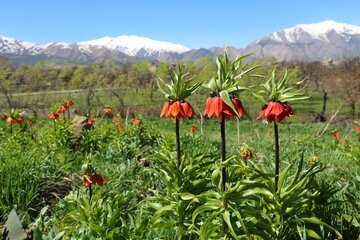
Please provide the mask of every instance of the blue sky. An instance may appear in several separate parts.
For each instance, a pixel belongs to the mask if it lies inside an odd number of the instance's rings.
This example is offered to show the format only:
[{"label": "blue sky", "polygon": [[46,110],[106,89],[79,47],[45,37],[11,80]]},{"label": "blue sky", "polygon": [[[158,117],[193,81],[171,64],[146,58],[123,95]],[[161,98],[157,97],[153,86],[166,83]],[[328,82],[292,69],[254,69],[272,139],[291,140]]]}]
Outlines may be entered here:
[{"label": "blue sky", "polygon": [[133,35],[144,36],[159,40],[180,43],[191,48],[231,45],[237,47],[243,47],[252,41],[264,35],[301,23],[314,23],[329,19],[356,25],[360,25],[360,0],[300,0],[296,1],[286,0],[242,0],[178,0],[131,0],[127,1],[117,0],[52,0],[14,0],[8,1],[2,0],[0,6],[1,10],[0,19],[0,35],[40,43],[55,41],[75,42],[99,38],[104,36]]}]

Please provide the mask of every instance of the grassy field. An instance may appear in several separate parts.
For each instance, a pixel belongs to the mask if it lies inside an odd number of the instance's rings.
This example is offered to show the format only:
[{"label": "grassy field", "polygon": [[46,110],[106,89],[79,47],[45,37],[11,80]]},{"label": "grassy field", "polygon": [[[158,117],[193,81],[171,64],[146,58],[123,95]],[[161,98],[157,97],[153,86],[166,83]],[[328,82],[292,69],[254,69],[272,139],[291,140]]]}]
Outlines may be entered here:
[{"label": "grassy field", "polygon": [[[123,129],[117,129],[113,120],[96,118],[94,128],[85,132],[75,141],[70,127],[70,121],[54,123],[50,120],[41,120],[30,126],[14,125],[10,135],[8,123],[1,122],[0,180],[1,184],[0,205],[1,222],[6,221],[6,214],[15,206],[25,228],[34,229],[34,239],[172,239],[176,238],[197,239],[201,237],[203,227],[215,227],[207,232],[214,234],[208,239],[216,239],[224,234],[221,230],[221,210],[218,216],[215,206],[212,211],[205,211],[192,220],[202,206],[205,194],[218,191],[215,178],[220,159],[219,120],[204,120],[202,136],[200,131],[200,119],[181,121],[180,125],[183,168],[181,175],[171,175],[176,172],[175,153],[174,122],[169,119],[143,118],[143,125],[131,125],[132,119],[128,119],[128,126],[122,118]],[[355,132],[355,124],[330,125],[324,135],[318,136],[326,124],[309,124],[293,123],[294,117],[287,122],[279,125],[281,170],[293,165],[286,181],[286,187],[296,176],[296,169],[303,154],[304,164],[298,176],[304,176],[304,185],[296,185],[299,189],[290,193],[291,201],[276,195],[272,187],[274,163],[273,127],[258,121],[239,120],[239,138],[236,119],[226,122],[229,183],[228,202],[240,208],[231,211],[234,233],[228,231],[225,235],[229,238],[241,237],[247,239],[267,239],[260,234],[268,234],[268,239],[303,239],[298,236],[319,236],[325,239],[336,239],[335,229],[346,239],[355,239],[360,233],[359,188],[360,164],[359,134]],[[83,165],[89,158],[90,153],[93,157],[91,163],[108,181],[102,186],[93,186],[92,198],[89,203],[88,188],[82,185]],[[277,217],[273,219],[263,216],[272,228],[256,234],[251,230],[254,222],[252,213],[245,211],[251,206],[254,212],[272,211]],[[240,150],[245,143],[255,155],[246,166],[240,156]],[[238,225],[237,213],[241,214],[251,234],[244,234],[242,224]],[[268,194],[276,196],[276,202],[261,193],[260,186],[267,189]],[[295,212],[280,210],[288,204],[298,206]],[[315,218],[335,227],[334,229],[315,224]],[[308,180],[304,175],[316,169],[320,171]],[[232,199],[237,191],[247,201]],[[335,139],[332,133],[336,129],[342,137]],[[190,201],[192,195],[200,196],[198,202]],[[297,218],[312,219],[312,223],[296,220]],[[190,133],[191,125],[199,129],[196,133]],[[211,216],[215,218],[213,222],[205,221]],[[197,166],[204,166],[198,170],[189,170]],[[178,208],[184,208],[179,216]],[[187,197],[178,198],[180,193]],[[194,184],[201,184],[196,189]],[[262,201],[267,203],[258,205]]]}]

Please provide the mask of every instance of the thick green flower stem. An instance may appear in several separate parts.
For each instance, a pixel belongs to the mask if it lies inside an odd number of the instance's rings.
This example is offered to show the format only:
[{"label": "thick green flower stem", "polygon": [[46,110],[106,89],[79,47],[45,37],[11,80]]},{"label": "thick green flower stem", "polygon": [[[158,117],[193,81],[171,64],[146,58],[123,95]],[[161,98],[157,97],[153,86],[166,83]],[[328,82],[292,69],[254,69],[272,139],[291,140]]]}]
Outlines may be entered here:
[{"label": "thick green flower stem", "polygon": [[179,119],[177,116],[175,119],[175,126],[176,136],[176,140],[177,156],[177,166],[179,170],[180,167],[180,159],[181,155],[180,150],[180,141],[179,124]]},{"label": "thick green flower stem", "polygon": [[[221,124],[221,148],[222,146],[221,158],[222,162],[225,162],[226,160],[226,150],[225,133],[225,119],[222,115]],[[222,167],[222,191],[225,192],[226,182],[226,167]]]},{"label": "thick green flower stem", "polygon": [[91,184],[88,188],[89,192],[88,190],[89,198],[89,202],[91,202],[92,196],[92,187]]},{"label": "thick green flower stem", "polygon": [[[226,161],[226,151],[225,132],[225,120],[224,116],[222,116],[221,123],[221,145],[222,149],[221,156],[221,161],[224,162]],[[221,174],[222,180],[222,192],[225,192],[226,188],[226,178],[227,180],[226,168],[224,165],[222,168],[222,176]],[[227,228],[225,220],[223,218],[223,226],[222,230],[224,235],[226,234]],[[224,209],[227,209],[227,204],[225,198],[223,203],[224,205]]]},{"label": "thick green flower stem", "polygon": [[277,191],[278,187],[279,170],[280,166],[279,157],[279,144],[278,129],[278,125],[274,120],[274,128],[275,152],[275,191]]},{"label": "thick green flower stem", "polygon": [[67,111],[68,119],[70,119],[70,108],[68,108]]}]

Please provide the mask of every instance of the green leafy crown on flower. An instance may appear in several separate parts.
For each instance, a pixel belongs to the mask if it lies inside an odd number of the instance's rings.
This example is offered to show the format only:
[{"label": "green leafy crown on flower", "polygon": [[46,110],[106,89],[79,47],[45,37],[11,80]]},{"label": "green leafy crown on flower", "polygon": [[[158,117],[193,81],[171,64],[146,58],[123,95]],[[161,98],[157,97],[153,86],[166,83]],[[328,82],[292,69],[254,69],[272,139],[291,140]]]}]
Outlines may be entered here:
[{"label": "green leafy crown on flower", "polygon": [[245,90],[249,90],[251,87],[242,86],[241,81],[246,77],[252,77],[256,76],[259,77],[259,75],[250,75],[249,73],[260,66],[257,65],[252,67],[248,67],[248,64],[244,63],[243,60],[253,54],[242,55],[244,56],[238,56],[234,61],[230,61],[228,55],[226,47],[223,56],[218,55],[216,60],[217,68],[217,73],[211,78],[209,82],[203,86],[212,90],[210,96],[220,96],[223,101],[238,115],[234,105],[231,101],[230,96],[237,96],[241,92]]},{"label": "green leafy crown on flower", "polygon": [[179,64],[178,69],[178,74],[175,69],[170,71],[170,76],[171,80],[170,84],[166,84],[161,78],[157,78],[157,84],[160,90],[165,96],[166,100],[176,101],[180,101],[184,100],[194,93],[202,84],[204,82],[199,82],[193,83],[194,76],[189,78],[189,73],[182,73],[182,70]]},{"label": "green leafy crown on flower", "polygon": [[276,80],[276,68],[272,72],[271,76],[266,83],[260,85],[264,88],[256,93],[252,94],[259,99],[259,100],[265,104],[272,101],[275,102],[289,102],[307,99],[310,97],[305,95],[302,92],[303,88],[298,88],[299,85],[305,81],[303,80],[299,81],[292,84],[290,84],[291,77],[288,77],[287,70],[284,74],[277,82]]}]

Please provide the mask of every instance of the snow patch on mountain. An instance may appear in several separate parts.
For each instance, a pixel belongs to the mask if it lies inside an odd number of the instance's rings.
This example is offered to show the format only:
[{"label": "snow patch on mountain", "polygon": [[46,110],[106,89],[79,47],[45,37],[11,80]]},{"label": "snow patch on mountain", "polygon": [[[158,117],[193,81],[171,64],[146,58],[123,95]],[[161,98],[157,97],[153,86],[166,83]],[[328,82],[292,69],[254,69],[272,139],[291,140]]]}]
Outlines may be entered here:
[{"label": "snow patch on mountain", "polygon": [[23,54],[25,53],[35,46],[37,45],[35,44],[30,42],[22,41],[17,40],[12,38],[1,36],[0,37],[0,51],[1,53],[10,54]]},{"label": "snow patch on mountain", "polygon": [[128,36],[127,35],[123,35],[114,38],[110,37],[105,37],[98,39],[82,42],[78,43],[79,46],[85,50],[89,50],[88,46],[99,46],[106,47],[110,49],[119,51],[131,56],[135,56],[142,49],[148,52],[150,55],[157,52],[172,52],[181,53],[191,50],[180,44],[177,44],[161,41],[154,40],[149,38],[132,35]]},{"label": "snow patch on mountain", "polygon": [[291,28],[285,29],[279,32],[276,32],[270,35],[271,39],[276,41],[281,42],[285,40],[291,43],[297,42],[304,34],[309,34],[310,37],[314,39],[330,41],[329,40],[326,35],[332,31],[333,31],[339,35],[347,40],[352,36],[350,35],[355,35],[360,34],[360,26],[352,25],[344,23],[339,23],[332,20],[327,20],[319,23],[307,24],[299,24]]},{"label": "snow patch on mountain", "polygon": [[44,44],[40,45],[37,45],[38,48],[45,49],[51,47],[57,47],[66,49],[66,48],[70,49],[70,44],[65,42],[51,42],[49,43]]}]

